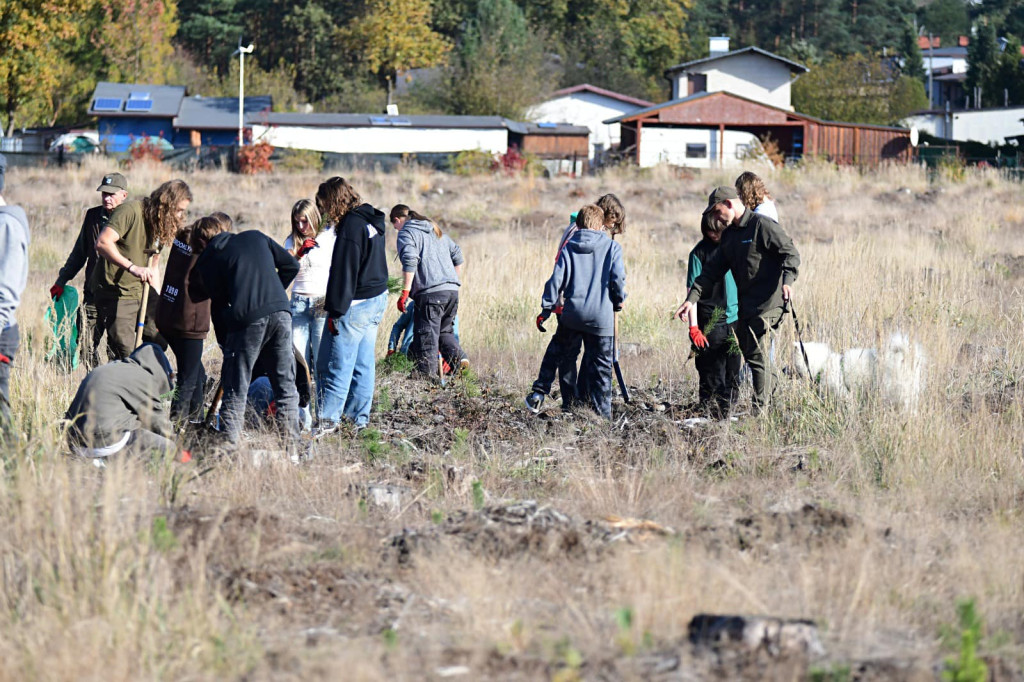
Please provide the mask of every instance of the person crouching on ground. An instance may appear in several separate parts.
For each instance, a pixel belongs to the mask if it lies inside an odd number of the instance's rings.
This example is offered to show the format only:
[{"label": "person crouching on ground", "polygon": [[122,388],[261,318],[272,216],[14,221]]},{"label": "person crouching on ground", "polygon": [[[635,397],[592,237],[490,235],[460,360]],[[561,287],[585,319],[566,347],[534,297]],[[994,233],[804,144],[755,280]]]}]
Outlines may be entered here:
[{"label": "person crouching on ground", "polygon": [[177,365],[177,383],[170,411],[171,419],[176,422],[185,419],[194,422],[201,421],[203,416],[206,376],[202,361],[204,343],[210,329],[211,315],[209,299],[198,301],[193,299],[189,292],[190,276],[199,257],[213,238],[228,229],[222,222],[212,217],[205,217],[179,231],[171,245],[155,324],[174,353]]},{"label": "person crouching on ground", "polygon": [[560,297],[565,299],[558,329],[565,328],[566,346],[574,364],[581,343],[584,349],[576,395],[606,419],[611,419],[612,375],[614,344],[614,315],[621,309],[626,298],[624,265],[621,245],[613,241],[606,231],[605,212],[596,205],[586,205],[578,212],[576,222],[579,229],[570,239],[560,254],[542,297],[542,311],[535,322],[539,330],[544,331],[542,325],[552,313]]},{"label": "person crouching on ground", "polygon": [[124,451],[137,455],[158,455],[176,450],[173,427],[164,408],[164,399],[169,396],[173,385],[173,371],[163,351],[155,344],[148,343],[142,345],[128,357],[93,369],[82,382],[65,415],[70,424],[67,435],[73,455],[103,459]]},{"label": "person crouching on ground", "polygon": [[320,437],[337,430],[343,417],[352,420],[358,429],[365,428],[369,421],[375,385],[375,347],[377,331],[387,305],[387,267],[385,249],[385,215],[363,201],[353,187],[342,177],[334,177],[319,185],[315,204],[326,222],[332,226],[336,236],[325,300],[328,334],[323,335],[317,358],[316,388],[319,423],[314,435]]},{"label": "person crouching on ground", "polygon": [[[192,194],[187,184],[179,179],[161,184],[147,199],[125,201],[114,210],[96,242],[96,251],[103,260],[94,271],[91,284],[95,298],[98,323],[107,333],[108,356],[112,359],[124,359],[134,350],[137,321],[143,294],[156,285],[159,277],[158,258],[154,258],[152,268],[148,265],[151,251],[158,254],[160,249],[172,242],[174,236],[184,225]],[[154,324],[157,305],[148,305],[143,339],[165,345]]]},{"label": "person crouching on ground", "polygon": [[414,338],[408,355],[416,364],[416,373],[427,376],[439,376],[438,352],[448,367],[466,369],[469,365],[469,359],[460,346],[454,334],[454,320],[458,313],[460,280],[464,259],[460,247],[439,229],[438,225],[417,212],[409,210],[408,219],[399,233],[397,247],[403,270],[403,289],[397,303],[398,311],[405,313],[407,301],[411,298],[415,301],[413,324]]},{"label": "person crouching on ground", "polygon": [[[576,361],[580,350],[581,338],[576,334],[560,332],[563,303],[561,297],[553,310],[560,323],[549,343],[542,360],[537,379],[534,383],[526,399],[526,406],[533,413],[539,412],[545,398],[549,393],[557,372],[563,408],[567,410],[573,408],[577,393],[577,368]],[[603,210],[606,230],[613,238],[624,231],[626,218],[623,205],[614,194],[606,194],[599,198],[596,205]],[[556,262],[571,238],[578,230],[577,223],[578,215],[574,213],[569,226],[562,235],[556,255]]]},{"label": "person crouching on ground", "polygon": [[[738,307],[735,282],[731,272],[727,272],[724,278],[705,289],[690,316],[689,334],[695,353],[695,364],[699,377],[699,406],[718,416],[726,416],[738,398],[741,360],[739,349],[734,340],[733,325],[737,318]],[[701,224],[702,239],[688,255],[687,288],[691,287],[705,265],[718,249],[725,225],[719,223],[709,214],[703,214]]]},{"label": "person crouching on ground", "polygon": [[221,410],[222,427],[227,449],[236,450],[240,440],[247,394],[254,365],[261,354],[266,356],[269,379],[276,395],[278,424],[287,439],[289,449],[298,446],[298,396],[296,388],[290,313],[286,289],[298,272],[299,264],[285,249],[261,232],[251,230],[236,234],[222,233],[213,237],[195,263],[190,279],[189,294],[195,302],[210,299],[212,318],[224,352],[221,380],[223,395]]},{"label": "person crouching on ground", "polygon": [[735,327],[739,347],[751,372],[754,391],[753,410],[756,415],[765,409],[772,391],[768,352],[770,331],[779,325],[784,311],[782,304],[792,296],[791,286],[797,278],[800,261],[799,254],[790,237],[774,220],[746,209],[733,186],[721,186],[711,192],[705,214],[729,226],[722,233],[719,249],[704,263],[702,271],[690,287],[686,301],[676,310],[676,318],[688,320],[691,311],[704,292],[722,280],[727,272],[732,271],[737,288],[738,317]]}]

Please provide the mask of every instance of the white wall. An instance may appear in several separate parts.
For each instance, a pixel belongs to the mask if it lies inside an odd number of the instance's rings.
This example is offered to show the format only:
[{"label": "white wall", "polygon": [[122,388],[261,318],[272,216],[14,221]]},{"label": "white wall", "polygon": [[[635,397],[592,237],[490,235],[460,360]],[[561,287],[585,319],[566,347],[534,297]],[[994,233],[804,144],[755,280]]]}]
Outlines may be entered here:
[{"label": "white wall", "polygon": [[409,127],[352,127],[342,128],[285,126],[270,127],[252,124],[254,139],[264,139],[274,147],[301,149],[335,153],[367,154],[438,153],[451,153],[477,149],[493,153],[503,153],[507,152],[508,134],[507,129],[429,129]]},{"label": "white wall", "polygon": [[590,145],[589,158],[594,159],[596,145],[601,145],[604,151],[620,143],[620,124],[605,124],[602,121],[636,110],[639,106],[590,92],[577,92],[551,99],[531,107],[527,112],[527,119],[536,122],[568,123],[574,125],[585,126],[590,129],[589,141]]},{"label": "white wall", "polygon": [[[792,73],[789,67],[779,61],[753,53],[746,53],[690,67],[692,73],[704,73],[707,78],[706,92],[725,91],[769,105],[793,111],[791,103],[791,89]],[[673,99],[687,97],[687,72],[673,74]]]},{"label": "white wall", "polygon": [[1004,109],[988,109],[951,112],[951,131],[946,129],[945,114],[925,114],[908,117],[903,123],[917,127],[922,131],[936,136],[959,141],[973,141],[991,144],[1004,144],[1006,137],[1024,134],[1024,125],[1021,121],[1024,116],[1024,106]]},{"label": "white wall", "polygon": [[[677,128],[648,125],[642,127],[639,155],[639,166],[650,167],[665,163],[666,164],[696,168],[719,168],[719,157],[724,156],[721,164],[725,167],[739,167],[750,163],[739,159],[739,146],[750,146],[756,149],[756,136],[746,132],[726,130],[724,136],[724,155],[719,150],[719,130],[713,129]],[[705,144],[706,156],[702,158],[687,158],[687,144]]]}]

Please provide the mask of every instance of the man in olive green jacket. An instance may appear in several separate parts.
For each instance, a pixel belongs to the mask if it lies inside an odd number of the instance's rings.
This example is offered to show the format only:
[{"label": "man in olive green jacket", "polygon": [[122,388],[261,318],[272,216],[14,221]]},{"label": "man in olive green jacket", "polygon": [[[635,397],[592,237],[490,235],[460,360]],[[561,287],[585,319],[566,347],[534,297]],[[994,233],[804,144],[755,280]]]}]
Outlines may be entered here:
[{"label": "man in olive green jacket", "polygon": [[783,305],[792,295],[791,287],[797,278],[800,261],[798,252],[791,239],[776,221],[747,210],[732,186],[717,187],[710,195],[708,205],[704,212],[730,226],[722,233],[720,248],[708,261],[690,289],[686,300],[676,312],[678,318],[685,320],[705,289],[722,280],[727,272],[732,272],[736,284],[739,309],[735,328],[740,349],[751,372],[754,391],[754,412],[760,412],[765,406],[771,391],[767,354],[770,330],[777,326],[783,314]]}]

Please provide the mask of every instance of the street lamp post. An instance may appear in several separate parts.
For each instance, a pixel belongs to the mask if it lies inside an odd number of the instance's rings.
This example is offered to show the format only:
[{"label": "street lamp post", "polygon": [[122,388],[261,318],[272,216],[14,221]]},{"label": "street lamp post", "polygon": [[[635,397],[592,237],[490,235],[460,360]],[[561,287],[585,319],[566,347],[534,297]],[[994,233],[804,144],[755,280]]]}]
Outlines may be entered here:
[{"label": "street lamp post", "polygon": [[254,45],[250,43],[247,47],[242,47],[239,41],[239,46],[233,55],[238,54],[240,61],[239,84],[238,134],[238,144],[240,148],[244,145],[244,120],[243,116],[244,108],[244,55],[253,53]]}]

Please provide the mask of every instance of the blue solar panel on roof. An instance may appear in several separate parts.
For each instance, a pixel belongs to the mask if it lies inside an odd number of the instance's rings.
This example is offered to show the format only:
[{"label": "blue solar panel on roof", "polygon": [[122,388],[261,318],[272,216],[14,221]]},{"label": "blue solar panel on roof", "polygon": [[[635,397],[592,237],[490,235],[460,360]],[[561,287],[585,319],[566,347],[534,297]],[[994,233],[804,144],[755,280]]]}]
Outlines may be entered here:
[{"label": "blue solar panel on roof", "polygon": [[410,119],[400,118],[392,118],[391,121],[391,125],[396,126],[412,126]]},{"label": "blue solar panel on roof", "polygon": [[125,111],[138,112],[147,112],[151,110],[153,106],[153,101],[149,100],[135,99],[136,100],[129,99],[125,105]]},{"label": "blue solar panel on roof", "polygon": [[151,99],[150,93],[146,92],[131,92],[129,95],[129,100],[147,100]]},{"label": "blue solar panel on roof", "polygon": [[541,128],[557,128],[558,124],[549,122],[541,122],[536,125]]},{"label": "blue solar panel on roof", "polygon": [[98,98],[94,100],[93,106],[93,110],[98,111],[121,111],[122,100],[117,98]]},{"label": "blue solar panel on roof", "polygon": [[370,121],[371,125],[375,125],[386,126],[391,124],[389,118],[384,116],[371,116]]}]

